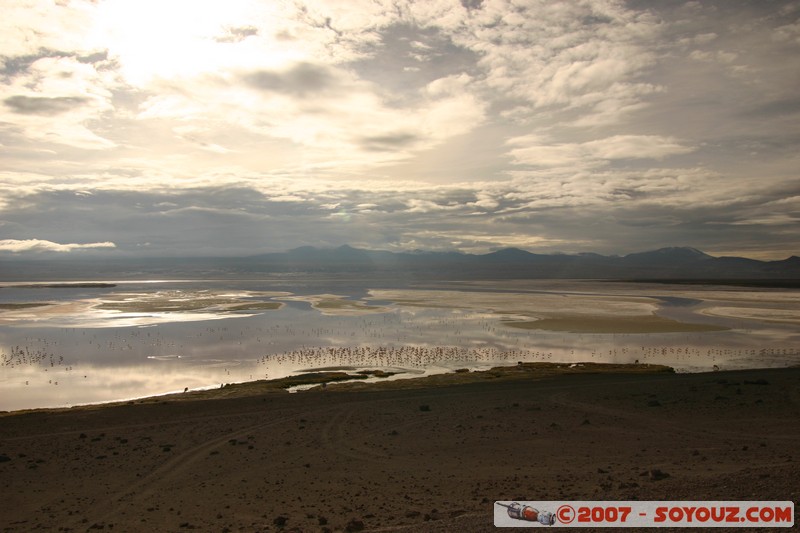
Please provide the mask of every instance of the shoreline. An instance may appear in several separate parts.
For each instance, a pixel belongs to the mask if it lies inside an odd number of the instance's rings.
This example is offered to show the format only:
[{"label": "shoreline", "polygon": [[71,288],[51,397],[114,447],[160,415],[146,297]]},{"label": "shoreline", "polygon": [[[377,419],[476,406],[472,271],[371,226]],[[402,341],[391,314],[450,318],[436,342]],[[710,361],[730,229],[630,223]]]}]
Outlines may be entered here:
[{"label": "shoreline", "polygon": [[[303,373],[274,379],[263,379],[225,384],[181,392],[177,391],[140,397],[68,406],[40,407],[0,411],[0,418],[30,413],[93,410],[124,405],[135,405],[181,401],[209,401],[258,396],[265,394],[304,394],[322,392],[374,392],[390,390],[416,389],[420,390],[488,382],[530,381],[584,374],[604,374],[608,375],[678,373],[672,366],[654,364],[578,362],[574,363],[520,362],[515,365],[501,365],[482,370],[472,370],[464,368],[421,376],[412,376],[381,381],[397,373],[378,370],[367,370],[354,367],[307,369]],[[742,372],[777,369],[775,367],[729,370],[713,370],[693,372],[687,374],[712,375],[731,372]],[[788,366],[783,368],[798,368],[798,366]]]},{"label": "shoreline", "polygon": [[800,368],[758,369],[681,374],[659,369],[546,368],[521,365],[480,373],[452,373],[434,383],[424,377],[408,388],[340,384],[296,394],[261,389],[260,393],[212,398],[182,394],[129,403],[65,409],[18,412],[0,417],[0,485],[7,499],[0,530],[13,533],[36,530],[207,531],[349,531],[480,532],[492,529],[494,501],[515,500],[726,500],[797,501],[800,496],[800,428],[796,423],[800,407]]},{"label": "shoreline", "polygon": [[[676,372],[673,368],[665,365],[643,364],[623,364],[584,362],[574,363],[521,362],[516,365],[495,366],[485,370],[456,369],[452,371],[384,381],[379,380],[396,374],[379,370],[322,368],[318,370],[310,369],[302,373],[281,378],[253,380],[179,392],[169,392],[148,396],[69,406],[43,407],[4,411],[0,411],[0,418],[20,414],[43,411],[73,411],[125,405],[132,405],[172,401],[215,400],[255,396],[276,393],[311,393],[325,390],[339,392],[369,391],[434,388],[496,380],[504,381],[525,380],[534,380],[565,375],[601,373],[617,374],[624,373],[647,373]],[[375,381],[363,382],[371,377],[380,379]]]}]

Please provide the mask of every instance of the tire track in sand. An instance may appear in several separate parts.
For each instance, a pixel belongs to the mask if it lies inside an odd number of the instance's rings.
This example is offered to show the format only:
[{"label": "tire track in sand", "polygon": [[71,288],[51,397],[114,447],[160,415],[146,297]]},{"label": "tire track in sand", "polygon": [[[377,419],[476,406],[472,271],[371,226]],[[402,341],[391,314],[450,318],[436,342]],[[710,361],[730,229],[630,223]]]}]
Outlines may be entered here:
[{"label": "tire track in sand", "polygon": [[[153,495],[171,482],[195,466],[200,460],[204,459],[216,448],[228,443],[231,439],[245,437],[251,432],[286,423],[296,419],[293,415],[277,418],[273,418],[267,421],[238,428],[232,431],[226,432],[219,436],[199,443],[174,456],[131,485],[109,496],[99,515],[94,518],[95,522],[102,523],[111,520],[121,509],[121,504],[141,500]],[[312,411],[317,413],[331,410],[331,406]],[[86,524],[75,523],[76,528]]]}]

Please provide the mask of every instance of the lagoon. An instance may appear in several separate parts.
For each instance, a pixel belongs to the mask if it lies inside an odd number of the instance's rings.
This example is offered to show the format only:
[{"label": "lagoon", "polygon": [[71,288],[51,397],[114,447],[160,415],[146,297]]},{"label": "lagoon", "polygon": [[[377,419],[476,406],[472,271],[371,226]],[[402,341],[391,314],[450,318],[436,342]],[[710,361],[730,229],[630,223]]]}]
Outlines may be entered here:
[{"label": "lagoon", "polygon": [[573,280],[431,282],[299,276],[251,280],[166,280],[51,282],[0,285],[0,411],[109,402],[260,379],[273,379],[321,368],[390,369],[392,379],[452,371],[459,368],[480,369],[523,361],[641,363],[666,364],[682,372],[800,365],[800,290]]}]

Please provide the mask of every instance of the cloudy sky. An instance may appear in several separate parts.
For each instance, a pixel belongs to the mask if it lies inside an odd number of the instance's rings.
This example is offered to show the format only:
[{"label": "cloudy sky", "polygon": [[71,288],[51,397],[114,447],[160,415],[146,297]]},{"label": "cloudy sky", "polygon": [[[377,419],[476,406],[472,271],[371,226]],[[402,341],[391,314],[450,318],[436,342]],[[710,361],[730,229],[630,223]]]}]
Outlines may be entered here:
[{"label": "cloudy sky", "polygon": [[800,250],[800,2],[628,0],[339,0],[5,0],[0,31],[0,257],[57,254],[163,255],[250,254],[302,246],[352,246],[391,250],[457,250],[480,253],[511,246],[538,252],[628,253],[668,246],[694,246],[712,254],[780,260]]}]

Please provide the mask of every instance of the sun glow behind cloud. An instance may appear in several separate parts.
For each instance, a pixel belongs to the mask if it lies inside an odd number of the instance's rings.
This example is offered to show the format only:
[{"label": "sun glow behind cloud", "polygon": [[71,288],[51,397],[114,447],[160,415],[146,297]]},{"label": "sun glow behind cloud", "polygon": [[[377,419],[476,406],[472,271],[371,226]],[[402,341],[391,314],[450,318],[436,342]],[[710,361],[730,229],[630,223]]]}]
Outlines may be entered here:
[{"label": "sun glow behind cloud", "polygon": [[[133,2],[122,0],[108,0],[98,5],[94,24],[86,39],[90,48],[104,48],[120,63],[120,70],[128,83],[142,87],[159,81],[167,82],[176,78],[192,77],[233,67],[245,67],[258,64],[277,68],[298,55],[276,46],[267,46],[255,45],[257,33],[249,34],[239,25],[245,21],[252,21],[255,7],[253,2],[237,0],[223,2],[199,2],[188,0],[172,0],[168,2],[149,0]],[[262,18],[272,18],[268,4],[262,6]],[[260,32],[269,32],[269,28],[261,27]]]},{"label": "sun glow behind cloud", "polygon": [[[800,64],[796,29],[800,8],[791,3],[688,3],[644,8],[610,0],[567,2],[487,0],[466,4],[442,0],[426,2],[232,0],[228,2],[77,0],[66,2],[12,2],[0,23],[0,199],[0,237],[21,241],[117,243],[116,253],[136,253],[147,242],[155,249],[191,255],[199,242],[186,240],[184,227],[204,228],[208,249],[281,249],[294,244],[337,245],[345,242],[378,248],[427,247],[480,251],[514,244],[541,250],[623,252],[663,245],[691,245],[708,250],[739,250],[753,256],[783,257],[796,249],[798,111],[795,90]],[[168,217],[173,224],[150,230],[152,216]],[[141,207],[123,204],[133,191]],[[180,209],[146,207],[172,204]]]}]

